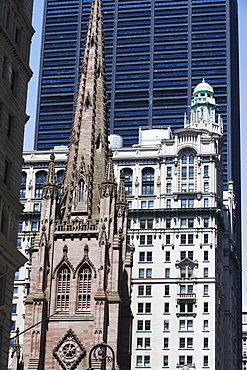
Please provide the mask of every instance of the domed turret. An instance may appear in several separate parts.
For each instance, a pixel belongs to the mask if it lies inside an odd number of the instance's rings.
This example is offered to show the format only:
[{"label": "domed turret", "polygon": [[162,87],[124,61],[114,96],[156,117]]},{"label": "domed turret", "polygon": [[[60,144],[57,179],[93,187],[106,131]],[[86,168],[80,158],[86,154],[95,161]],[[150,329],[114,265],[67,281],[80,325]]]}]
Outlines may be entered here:
[{"label": "domed turret", "polygon": [[197,85],[194,90],[193,93],[194,98],[197,97],[201,96],[201,97],[205,96],[214,97],[214,91],[211,85],[205,82],[205,79],[203,78],[202,82]]}]

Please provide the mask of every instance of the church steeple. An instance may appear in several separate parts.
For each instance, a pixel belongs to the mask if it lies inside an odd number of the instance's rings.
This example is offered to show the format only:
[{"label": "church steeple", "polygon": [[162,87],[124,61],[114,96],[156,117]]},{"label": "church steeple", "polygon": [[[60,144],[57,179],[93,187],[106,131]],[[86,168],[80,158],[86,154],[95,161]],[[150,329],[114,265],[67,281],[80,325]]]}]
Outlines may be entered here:
[{"label": "church steeple", "polygon": [[83,60],[79,85],[78,94],[74,116],[68,158],[60,204],[60,217],[61,221],[70,221],[79,212],[84,218],[97,219],[99,216],[98,204],[99,200],[99,186],[104,179],[105,169],[107,163],[108,145],[106,118],[106,100],[105,87],[104,64],[104,44],[102,28],[102,19],[101,2],[98,0],[93,0],[91,10]]}]

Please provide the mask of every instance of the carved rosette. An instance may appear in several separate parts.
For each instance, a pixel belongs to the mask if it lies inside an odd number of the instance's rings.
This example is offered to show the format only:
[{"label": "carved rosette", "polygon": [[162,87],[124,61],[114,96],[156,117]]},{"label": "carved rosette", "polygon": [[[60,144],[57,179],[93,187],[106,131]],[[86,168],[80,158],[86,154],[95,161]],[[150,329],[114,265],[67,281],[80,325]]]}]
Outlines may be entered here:
[{"label": "carved rosette", "polygon": [[62,369],[67,370],[71,370],[75,369],[82,359],[83,358],[84,358],[86,353],[85,349],[78,338],[75,334],[70,328],[69,330],[63,338],[58,344],[53,351],[53,355],[57,360],[62,368]]}]

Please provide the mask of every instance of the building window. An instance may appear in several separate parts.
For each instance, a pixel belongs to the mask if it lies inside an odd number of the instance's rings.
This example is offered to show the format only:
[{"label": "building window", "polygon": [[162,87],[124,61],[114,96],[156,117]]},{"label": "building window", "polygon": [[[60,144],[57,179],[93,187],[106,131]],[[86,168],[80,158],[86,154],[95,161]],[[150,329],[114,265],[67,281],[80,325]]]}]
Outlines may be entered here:
[{"label": "building window", "polygon": [[166,228],[169,229],[171,228],[171,219],[166,219]]},{"label": "building window", "polygon": [[208,234],[204,234],[204,244],[208,244]]},{"label": "building window", "polygon": [[206,228],[209,226],[209,219],[208,218],[204,218],[203,221],[205,229]]},{"label": "building window", "polygon": [[153,243],[153,236],[151,235],[147,235],[147,245],[152,245]]},{"label": "building window", "polygon": [[37,231],[39,226],[39,222],[35,221],[34,220],[31,224],[31,230],[33,231]]},{"label": "building window", "polygon": [[140,252],[139,255],[139,262],[144,262],[145,260],[145,252]]},{"label": "building window", "polygon": [[22,232],[23,224],[23,222],[19,222],[18,225],[18,232]]},{"label": "building window", "polygon": [[138,331],[142,331],[143,329],[143,321],[142,320],[138,320],[137,323],[137,329]]},{"label": "building window", "polygon": [[166,354],[163,358],[163,365],[164,367],[169,365],[168,358],[168,357]]},{"label": "building window", "polygon": [[152,269],[146,269],[146,278],[152,278]]},{"label": "building window", "polygon": [[209,176],[209,166],[208,165],[204,165],[204,176],[207,177]]},{"label": "building window", "polygon": [[164,331],[169,331],[169,320],[164,320]]},{"label": "building window", "polygon": [[181,349],[185,348],[185,338],[179,338],[179,348]]},{"label": "building window", "polygon": [[11,330],[12,332],[16,330],[16,321],[13,321],[12,323]]},{"label": "building window", "polygon": [[150,338],[146,338],[144,339],[145,347],[146,348],[150,348],[151,344]]},{"label": "building window", "polygon": [[186,179],[187,177],[187,167],[183,166],[182,165],[182,170],[181,175],[182,173],[182,179]]},{"label": "building window", "polygon": [[16,271],[14,276],[14,280],[19,280],[19,271]]},{"label": "building window", "polygon": [[144,168],[142,172],[142,194],[145,195],[153,195],[154,193],[154,169],[150,168]]},{"label": "building window", "polygon": [[171,208],[171,199],[167,199],[166,202],[166,208]]},{"label": "building window", "polygon": [[144,294],[144,286],[138,286],[138,294],[139,296],[143,296]]},{"label": "building window", "polygon": [[203,341],[203,347],[206,349],[210,348],[209,347],[209,343],[208,338],[204,338]]},{"label": "building window", "polygon": [[189,228],[193,228],[194,226],[194,219],[188,219],[188,226]]},{"label": "building window", "polygon": [[140,238],[140,245],[145,245],[146,238],[145,235],[141,235]]},{"label": "building window", "polygon": [[154,207],[154,201],[148,201],[148,209],[153,209]]},{"label": "building window", "polygon": [[181,222],[181,227],[186,227],[187,225],[187,220],[185,219],[181,219],[180,224]]},{"label": "building window", "polygon": [[204,302],[204,313],[208,313],[209,312],[208,303],[209,302]]},{"label": "building window", "polygon": [[188,260],[189,258],[192,262],[193,260],[193,251],[188,251]]},{"label": "building window", "polygon": [[209,256],[208,251],[204,251],[204,261],[208,261],[209,260]]},{"label": "building window", "polygon": [[152,286],[151,285],[147,285],[146,288],[146,296],[151,296]]},{"label": "building window", "polygon": [[141,209],[146,209],[147,207],[147,202],[145,201],[141,201]]},{"label": "building window", "polygon": [[193,338],[187,338],[187,348],[189,349],[193,348]]},{"label": "building window", "polygon": [[12,304],[12,314],[16,314],[17,312],[17,304]]},{"label": "building window", "polygon": [[188,234],[188,244],[193,244],[193,234]]},{"label": "building window", "polygon": [[43,185],[46,179],[46,177],[47,175],[45,171],[40,171],[36,173],[35,190],[35,197],[38,198],[42,198]]},{"label": "building window", "polygon": [[38,212],[39,210],[39,204],[37,203],[36,202],[33,206],[33,210],[34,212]]},{"label": "building window", "polygon": [[182,192],[187,192],[187,184],[182,184],[181,187]]},{"label": "building window", "polygon": [[169,285],[165,285],[165,296],[169,296],[170,291],[169,287],[170,289]]},{"label": "building window", "polygon": [[58,196],[60,196],[61,192],[62,185],[64,176],[64,172],[65,171],[61,170],[59,171],[58,171],[56,175],[58,188]]},{"label": "building window", "polygon": [[14,296],[18,295],[18,287],[14,287],[13,290],[13,294]]},{"label": "building window", "polygon": [[138,308],[137,312],[140,313],[144,313],[144,309],[143,306],[145,304],[141,303],[138,303]]},{"label": "building window", "polygon": [[144,366],[149,366],[150,364],[150,356],[146,356],[145,354],[144,359]]},{"label": "building window", "polygon": [[208,320],[204,320],[203,325],[203,329],[204,331],[208,331],[209,325]]},{"label": "building window", "polygon": [[180,320],[179,325],[179,330],[184,331],[185,329],[185,320]]},{"label": "building window", "polygon": [[167,177],[170,178],[172,177],[172,167],[167,167]]},{"label": "building window", "polygon": [[171,236],[168,234],[166,234],[166,245],[170,245],[171,243]]},{"label": "building window", "polygon": [[168,348],[169,346],[169,338],[164,338],[164,348]]},{"label": "building window", "polygon": [[83,265],[80,270],[78,276],[78,302],[77,309],[79,310],[86,311],[90,311],[91,306],[91,302],[92,282],[92,273],[90,267],[87,265]]},{"label": "building window", "polygon": [[24,172],[22,172],[21,182],[20,191],[20,197],[21,199],[26,197],[26,188],[27,174]]},{"label": "building window", "polygon": [[181,365],[185,365],[185,356],[179,356],[179,363],[180,367]]},{"label": "building window", "polygon": [[204,182],[204,192],[207,193],[209,192],[209,182]]},{"label": "building window", "polygon": [[69,309],[69,304],[70,288],[71,276],[70,271],[67,265],[62,265],[58,271],[57,278],[57,292],[56,309],[59,310],[64,311],[68,311]]},{"label": "building window", "polygon": [[194,208],[194,199],[188,199],[188,208]]},{"label": "building window", "polygon": [[187,200],[185,199],[181,199],[181,208],[187,208]]},{"label": "building window", "polygon": [[170,262],[170,251],[166,251],[165,256],[165,260],[166,262]]},{"label": "building window", "polygon": [[204,268],[204,277],[208,277],[209,275],[209,273],[208,268]]},{"label": "building window", "polygon": [[132,187],[133,175],[133,171],[130,169],[124,169],[124,177],[125,191],[127,196],[130,195],[132,195]]},{"label": "building window", "polygon": [[206,198],[204,200],[204,207],[209,207],[209,200],[210,199]]},{"label": "building window", "polygon": [[187,330],[189,331],[193,330],[193,321],[191,320],[187,320]]},{"label": "building window", "polygon": [[204,285],[204,295],[208,295],[209,289],[208,285]]},{"label": "building window", "polygon": [[145,320],[145,331],[150,331],[151,329],[151,321],[149,320]]},{"label": "building window", "polygon": [[208,366],[209,365],[208,356],[204,356],[203,359],[203,364],[204,366]]},{"label": "building window", "polygon": [[165,271],[165,278],[170,278],[170,268],[166,268]]},{"label": "building window", "polygon": [[137,366],[142,366],[142,356],[137,356],[137,361],[136,362]]},{"label": "building window", "polygon": [[165,302],[164,307],[164,311],[165,313],[169,313],[169,302]]},{"label": "building window", "polygon": [[171,183],[167,183],[166,188],[166,190],[167,194],[171,194],[172,192],[172,187]]},{"label": "building window", "polygon": [[144,278],[144,269],[139,269],[139,278]]},{"label": "building window", "polygon": [[21,248],[22,243],[22,239],[20,238],[18,238],[17,241],[17,248]]},{"label": "building window", "polygon": [[183,244],[181,245],[186,244],[186,234],[181,234],[180,237],[180,244]]}]

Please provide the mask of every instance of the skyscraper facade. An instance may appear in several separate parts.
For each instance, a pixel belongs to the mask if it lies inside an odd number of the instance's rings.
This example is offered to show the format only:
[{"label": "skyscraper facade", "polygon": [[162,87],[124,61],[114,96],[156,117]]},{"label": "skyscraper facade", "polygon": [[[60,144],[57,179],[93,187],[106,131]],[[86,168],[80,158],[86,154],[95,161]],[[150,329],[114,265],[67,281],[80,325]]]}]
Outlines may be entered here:
[{"label": "skyscraper facade", "polygon": [[[183,127],[183,113],[189,111],[190,100],[192,89],[203,77],[214,86],[218,104],[218,111],[222,116],[224,123],[224,182],[232,178],[232,164],[239,161],[238,145],[239,141],[238,72],[237,0],[175,0],[161,2],[157,0],[114,0],[103,0],[104,18],[106,67],[108,99],[108,121],[111,134],[122,134],[125,147],[138,142],[138,128],[158,128],[170,126],[174,129]],[[51,148],[58,144],[68,144],[81,58],[89,12],[89,2],[85,0],[73,0],[67,1],[45,0],[45,8],[37,118],[35,149],[42,150]]]}]

